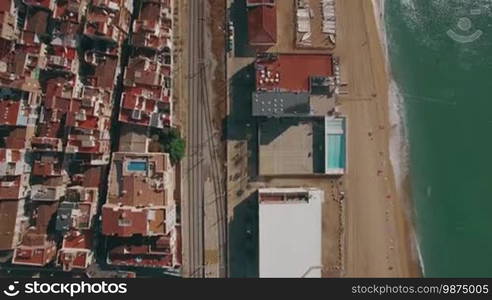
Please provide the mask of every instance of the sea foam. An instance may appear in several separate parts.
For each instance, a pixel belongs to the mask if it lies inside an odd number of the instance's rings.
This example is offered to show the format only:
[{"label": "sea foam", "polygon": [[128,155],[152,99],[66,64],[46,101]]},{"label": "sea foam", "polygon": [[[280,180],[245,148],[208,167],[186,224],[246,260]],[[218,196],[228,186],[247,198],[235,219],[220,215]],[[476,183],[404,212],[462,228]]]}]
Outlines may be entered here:
[{"label": "sea foam", "polygon": [[396,83],[392,78],[389,57],[389,51],[388,42],[384,20],[384,12],[385,0],[372,0],[377,25],[379,32],[379,37],[383,48],[385,60],[385,67],[390,79],[388,92],[389,118],[391,128],[390,137],[390,159],[395,177],[397,188],[400,189],[405,178],[408,172],[408,161],[409,157],[408,144],[406,137],[405,117],[404,104],[404,99]]},{"label": "sea foam", "polygon": [[[403,182],[409,171],[409,145],[407,137],[407,131],[406,127],[404,99],[400,90],[391,73],[391,68],[389,56],[389,48],[387,34],[385,24],[385,0],[372,0],[376,22],[378,28],[380,41],[381,41],[385,58],[385,66],[389,79],[388,99],[389,117],[391,128],[390,135],[389,148],[390,160],[394,174],[397,190],[402,190]],[[416,253],[422,273],[425,277],[425,270],[419,240],[415,230],[411,230],[411,234]],[[412,8],[413,4],[411,0],[406,0],[407,4]]]}]

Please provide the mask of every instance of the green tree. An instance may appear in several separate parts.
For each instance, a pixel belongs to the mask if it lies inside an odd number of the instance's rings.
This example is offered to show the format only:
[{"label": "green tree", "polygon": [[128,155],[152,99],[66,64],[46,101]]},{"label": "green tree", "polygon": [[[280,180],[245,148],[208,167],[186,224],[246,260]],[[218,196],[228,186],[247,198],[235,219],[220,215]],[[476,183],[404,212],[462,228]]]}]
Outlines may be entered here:
[{"label": "green tree", "polygon": [[171,162],[174,164],[178,163],[185,155],[186,144],[185,140],[181,137],[180,132],[175,128],[171,128],[168,130],[155,132],[159,137],[159,142],[164,152],[169,153]]},{"label": "green tree", "polygon": [[186,144],[184,139],[183,139],[179,136],[172,138],[168,145],[167,151],[170,155],[171,162],[174,164],[178,162],[185,156],[185,152]]}]

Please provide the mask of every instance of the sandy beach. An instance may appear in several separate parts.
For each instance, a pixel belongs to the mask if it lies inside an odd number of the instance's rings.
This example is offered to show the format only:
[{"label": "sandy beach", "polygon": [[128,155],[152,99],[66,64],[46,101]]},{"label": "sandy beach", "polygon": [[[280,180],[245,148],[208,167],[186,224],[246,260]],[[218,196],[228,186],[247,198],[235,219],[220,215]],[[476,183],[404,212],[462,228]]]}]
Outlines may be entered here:
[{"label": "sandy beach", "polygon": [[345,231],[345,277],[413,277],[420,276],[420,271],[417,252],[415,246],[409,206],[402,189],[397,187],[390,157],[390,139],[398,127],[391,123],[388,99],[389,78],[386,66],[385,49],[379,37],[378,28],[375,16],[379,16],[377,7],[373,7],[373,1],[365,0],[337,1],[337,43],[336,54],[341,58],[343,78],[348,84],[348,94],[341,97],[341,110],[348,118],[348,139],[349,167],[345,182],[347,190],[346,208],[347,220]]}]

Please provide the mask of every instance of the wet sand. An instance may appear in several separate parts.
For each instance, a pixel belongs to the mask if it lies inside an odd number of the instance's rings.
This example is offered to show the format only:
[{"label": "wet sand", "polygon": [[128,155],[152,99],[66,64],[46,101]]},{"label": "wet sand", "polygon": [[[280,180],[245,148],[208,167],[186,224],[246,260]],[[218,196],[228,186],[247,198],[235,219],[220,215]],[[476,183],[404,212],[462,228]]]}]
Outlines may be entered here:
[{"label": "wet sand", "polygon": [[337,43],[336,54],[341,58],[343,78],[348,84],[348,94],[341,97],[341,110],[348,118],[348,145],[349,163],[345,183],[347,189],[346,206],[345,253],[345,266],[344,277],[413,277],[420,276],[418,257],[413,241],[413,229],[404,190],[397,191],[393,169],[390,161],[389,144],[392,128],[389,118],[388,93],[389,79],[385,66],[384,50],[380,41],[372,1],[368,0],[346,0],[337,2]]}]

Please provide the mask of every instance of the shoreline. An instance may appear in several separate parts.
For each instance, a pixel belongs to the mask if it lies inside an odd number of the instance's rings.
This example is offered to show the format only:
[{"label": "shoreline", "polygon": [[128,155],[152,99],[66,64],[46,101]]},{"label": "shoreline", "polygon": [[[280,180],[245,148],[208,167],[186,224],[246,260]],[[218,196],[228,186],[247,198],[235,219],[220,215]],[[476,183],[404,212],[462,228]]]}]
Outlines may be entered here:
[{"label": "shoreline", "polygon": [[404,99],[395,80],[392,75],[389,54],[389,48],[385,23],[385,0],[371,0],[379,38],[383,50],[385,61],[385,67],[388,78],[388,98],[389,120],[391,125],[391,129],[389,139],[389,151],[390,161],[394,174],[397,192],[402,200],[410,226],[408,230],[410,241],[411,252],[418,257],[419,270],[421,275],[425,277],[425,268],[416,229],[414,207],[411,189],[411,180],[409,166],[409,144],[406,125]]}]

